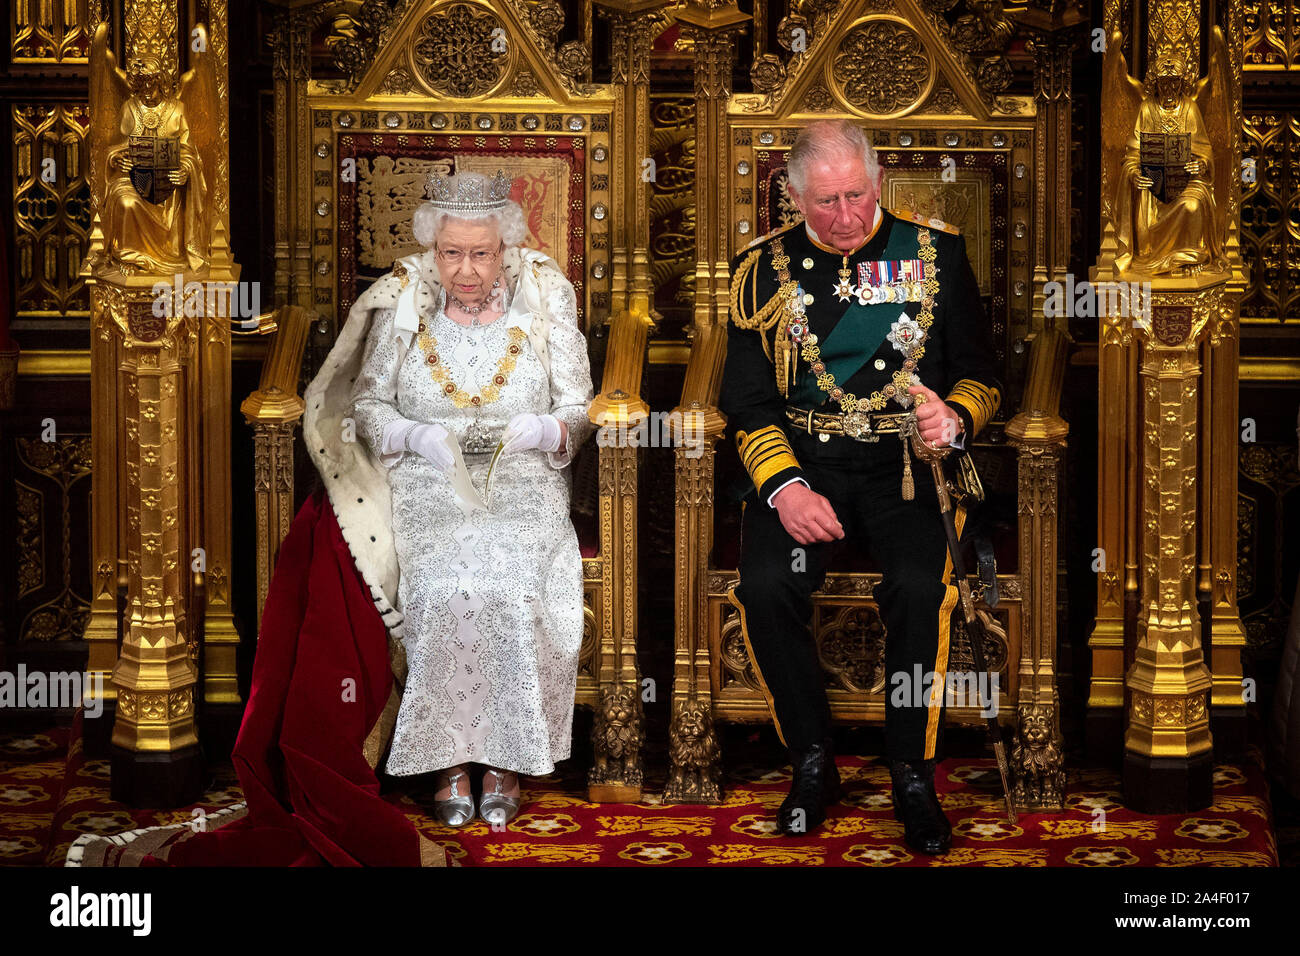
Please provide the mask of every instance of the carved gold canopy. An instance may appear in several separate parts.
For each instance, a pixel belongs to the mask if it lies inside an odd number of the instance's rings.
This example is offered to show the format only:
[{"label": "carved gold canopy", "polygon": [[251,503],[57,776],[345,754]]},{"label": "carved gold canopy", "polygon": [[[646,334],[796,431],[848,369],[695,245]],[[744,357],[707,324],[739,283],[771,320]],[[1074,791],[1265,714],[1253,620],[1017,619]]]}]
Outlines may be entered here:
[{"label": "carved gold canopy", "polygon": [[[960,47],[969,45],[955,28],[918,0],[865,0],[840,6],[832,15],[806,21],[806,48],[784,61],[770,55],[757,58],[752,77],[756,93],[732,95],[726,116],[730,133],[730,222],[722,224],[733,255],[756,238],[800,219],[785,189],[785,156],[799,129],[815,119],[843,116],[859,119],[875,146],[884,172],[881,203],[887,208],[941,219],[960,228],[991,320],[1000,361],[1021,351],[1015,347],[1036,329],[1033,307],[1033,193],[1037,118],[1034,97],[1001,94],[987,64],[1006,65],[999,56],[977,61]],[[997,28],[984,25],[987,36]]]},{"label": "carved gold canopy", "polygon": [[609,86],[583,82],[590,60],[582,44],[556,45],[545,20],[524,20],[514,5],[452,0],[411,5],[388,25],[367,68],[351,79],[311,80],[306,97],[311,117],[310,194],[303,199],[311,208],[313,245],[312,302],[318,312],[342,316],[365,283],[389,267],[395,258],[420,249],[409,229],[412,212],[424,198],[425,179],[432,172],[504,170],[513,180],[512,196],[522,204],[528,229],[526,244],[554,257],[576,287],[585,326],[608,315],[613,270],[610,261],[613,96]]}]

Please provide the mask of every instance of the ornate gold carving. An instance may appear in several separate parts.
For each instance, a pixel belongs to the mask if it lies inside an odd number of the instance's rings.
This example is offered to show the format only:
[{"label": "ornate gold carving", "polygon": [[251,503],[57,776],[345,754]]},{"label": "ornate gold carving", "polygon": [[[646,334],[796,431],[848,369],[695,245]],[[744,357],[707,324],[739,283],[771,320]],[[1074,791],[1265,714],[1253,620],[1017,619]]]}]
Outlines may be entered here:
[{"label": "ornate gold carving", "polygon": [[802,107],[809,112],[825,112],[834,108],[834,101],[830,93],[825,86],[817,84],[810,87],[805,94]]},{"label": "ornate gold carving", "polygon": [[1242,4],[1245,24],[1244,51],[1245,69],[1250,70],[1293,70],[1300,64],[1300,24],[1296,20],[1289,4],[1281,4],[1268,0],[1243,0]]},{"label": "ornate gold carving", "polygon": [[1292,197],[1300,192],[1300,171],[1291,159],[1300,152],[1300,115],[1289,111],[1262,110],[1248,112],[1245,117],[1245,153],[1252,161],[1255,182],[1243,182],[1242,203],[1256,211],[1242,223],[1242,257],[1254,263],[1241,305],[1242,324],[1289,323],[1300,304],[1300,236],[1289,224],[1287,210]]},{"label": "ornate gold carving", "polygon": [[[75,485],[91,474],[91,448],[89,436],[64,434],[55,442],[21,437],[16,440],[17,466],[28,472],[32,481],[51,486],[57,497],[59,524],[58,529],[45,527],[45,492],[20,480],[15,481],[17,516],[18,599],[22,617],[18,630],[18,640],[81,640],[89,613],[89,602],[77,590],[74,572],[75,552],[72,536]],[[59,589],[34,606],[29,606],[21,599],[51,583]],[[58,551],[46,552],[46,542],[52,539],[58,541]]]},{"label": "ornate gold carving", "polygon": [[1004,15],[1001,0],[968,0],[967,5],[973,12],[961,15],[954,21],[950,35],[950,40],[955,48],[965,53],[1002,52],[1015,32],[1015,26]]},{"label": "ornate gold carving", "polygon": [[[170,87],[178,74],[177,58],[178,54],[177,20],[178,10],[176,3],[156,0],[125,0],[124,21],[126,37],[125,48],[127,61],[150,56],[156,58],[163,72],[165,85]],[[92,80],[97,72],[92,48],[91,63]]]},{"label": "ornate gold carving", "polygon": [[1198,349],[1211,316],[1222,306],[1223,283],[1192,291],[1156,291],[1153,298],[1151,331],[1143,330],[1143,480],[1138,493],[1143,521],[1141,540],[1141,604],[1144,621],[1126,683],[1132,694],[1125,750],[1146,757],[1190,757],[1210,749],[1210,734],[1202,697],[1212,685],[1200,641],[1200,624],[1195,591],[1198,448]]},{"label": "ornate gold carving", "polygon": [[390,71],[376,90],[381,94],[401,94],[416,93],[415,81],[407,70],[401,66]]},{"label": "ornate gold carving", "polygon": [[557,0],[530,0],[526,8],[528,22],[547,46],[553,46],[563,28],[565,17],[563,8]]},{"label": "ornate gold carving", "polygon": [[1164,55],[1172,54],[1186,61],[1194,61],[1200,57],[1200,4],[1183,0],[1148,0],[1148,62],[1154,62]]},{"label": "ornate gold carving", "polygon": [[592,729],[594,763],[588,775],[588,786],[619,784],[631,787],[640,787],[642,783],[640,748],[643,737],[643,720],[639,688],[619,682],[602,685],[600,702],[595,711]]},{"label": "ornate gold carving", "polygon": [[1036,704],[1021,708],[1018,714],[1017,731],[1010,761],[1015,779],[1013,794],[1016,805],[1026,809],[1037,808],[1058,808],[1062,805],[1065,782],[1064,759],[1056,726],[1058,718],[1053,707]]},{"label": "ornate gold carving", "polygon": [[[1103,231],[1116,237],[1113,257],[1105,240],[1098,265],[1104,279],[1111,271],[1146,276],[1226,271],[1228,265],[1224,251],[1238,170],[1232,146],[1230,102],[1234,88],[1223,31],[1215,26],[1211,36],[1210,71],[1206,79],[1195,84],[1194,59],[1181,37],[1155,40],[1159,54],[1143,88],[1130,76],[1118,33],[1111,35],[1104,61],[1103,95],[1108,105],[1103,114]],[[1149,157],[1161,141],[1177,158],[1164,163],[1164,176],[1187,174],[1186,185],[1160,202],[1153,190],[1159,189]],[[1170,11],[1176,6],[1163,0],[1152,0],[1153,10]]]},{"label": "ornate gold carving", "polygon": [[763,55],[755,60],[751,68],[750,74],[751,84],[756,93],[767,95],[773,94],[783,86],[786,80],[786,69],[782,60],[774,54]]},{"label": "ornate gold carving", "polygon": [[47,0],[13,0],[11,60],[16,63],[60,63],[64,64],[85,63],[89,44],[89,29],[94,26],[80,21],[79,14],[85,9],[74,3],[52,3]]},{"label": "ornate gold carving", "polygon": [[515,76],[511,90],[511,95],[518,96],[534,96],[539,95],[540,91],[535,74],[528,70],[519,70]]},{"label": "ornate gold carving", "polygon": [[501,20],[486,8],[466,3],[454,3],[431,12],[421,23],[412,53],[413,64],[417,72],[435,91],[448,96],[467,98],[487,95],[507,74],[509,58],[493,50],[494,30],[505,30]]},{"label": "ornate gold carving", "polygon": [[[15,304],[17,313],[44,312],[75,315],[88,312],[89,300],[79,272],[88,247],[92,213],[86,200],[88,148],[85,135],[90,123],[90,112],[85,105],[31,103],[12,106],[14,157],[14,222],[12,254],[16,279]],[[59,173],[52,183],[44,174],[50,161]]]},{"label": "ornate gold carving", "polygon": [[[212,53],[194,53],[195,66],[184,75],[175,94],[162,58],[154,54],[129,58],[126,73],[119,69],[109,43],[107,23],[97,27],[91,50],[92,103],[93,189],[104,240],[106,260],[129,270],[145,270],[166,275],[175,272],[202,272],[207,263],[212,225],[209,192],[218,175],[217,83]],[[207,31],[201,26],[203,49],[208,50]]]},{"label": "ornate gold carving", "polygon": [[578,41],[568,41],[557,49],[554,56],[554,62],[561,75],[568,79],[578,93],[583,91],[578,85],[583,76],[590,74],[591,66],[591,57],[590,52],[586,45]]},{"label": "ornate gold carving", "polygon": [[[1009,657],[1006,631],[991,614],[988,619],[983,646],[986,664],[991,672],[1004,673]],[[966,673],[975,671],[974,659],[970,644],[970,636],[965,622],[960,615],[955,615],[952,628],[952,639],[949,661],[949,670],[961,673]]]},{"label": "ornate gold carving", "polygon": [[[835,684],[843,689],[856,692],[879,693],[885,689],[885,629],[878,611],[873,606],[844,606],[829,620],[822,619],[816,628],[817,640],[820,662]],[[823,615],[832,608],[821,608]]]},{"label": "ornate gold carving", "polygon": [[847,103],[870,115],[882,117],[903,115],[920,104],[929,93],[935,78],[935,69],[932,57],[915,31],[902,20],[891,17],[880,17],[864,20],[845,35],[831,64],[831,79]]},{"label": "ornate gold carving", "polygon": [[709,707],[704,701],[693,699],[674,708],[670,729],[670,769],[663,799],[668,802],[715,803],[721,801],[720,770],[720,750]]}]

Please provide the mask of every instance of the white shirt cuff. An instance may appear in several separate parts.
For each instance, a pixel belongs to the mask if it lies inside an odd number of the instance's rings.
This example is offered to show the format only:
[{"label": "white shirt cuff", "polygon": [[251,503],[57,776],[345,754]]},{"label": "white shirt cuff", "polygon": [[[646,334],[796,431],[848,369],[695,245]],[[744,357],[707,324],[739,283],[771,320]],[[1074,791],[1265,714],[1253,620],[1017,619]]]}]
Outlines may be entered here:
[{"label": "white shirt cuff", "polygon": [[797,482],[804,484],[806,488],[811,486],[801,477],[793,477],[774,490],[767,500],[769,507],[774,507],[773,500],[780,491],[792,483]]}]

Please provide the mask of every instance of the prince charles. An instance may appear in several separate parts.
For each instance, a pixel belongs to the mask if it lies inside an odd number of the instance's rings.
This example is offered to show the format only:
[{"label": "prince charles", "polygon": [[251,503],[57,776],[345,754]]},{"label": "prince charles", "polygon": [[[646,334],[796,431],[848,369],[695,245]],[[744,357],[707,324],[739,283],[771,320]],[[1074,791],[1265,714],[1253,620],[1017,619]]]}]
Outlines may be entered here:
[{"label": "prince charles", "polygon": [[[880,207],[881,169],[862,129],[844,120],[813,124],[799,134],[787,157],[789,193],[804,221],[763,238],[733,260],[727,355],[720,403],[753,486],[743,504],[739,581],[728,597],[738,609],[744,638],[793,766],[793,787],[778,813],[778,827],[789,836],[813,831],[839,794],[825,681],[810,625],[812,594],[823,582],[830,543],[843,538],[870,555],[884,578],[875,592],[886,628],[886,739],[896,815],[903,819],[906,843],[927,855],[947,852],[952,832],[934,790],[934,769],[942,747],[944,677],[948,665],[951,616],[957,600],[935,489],[927,466],[913,466],[905,435],[913,427],[929,445],[962,448],[994,415],[1001,393],[990,335],[962,238],[946,223],[892,214]],[[935,675],[925,695],[897,687],[920,674]]]}]

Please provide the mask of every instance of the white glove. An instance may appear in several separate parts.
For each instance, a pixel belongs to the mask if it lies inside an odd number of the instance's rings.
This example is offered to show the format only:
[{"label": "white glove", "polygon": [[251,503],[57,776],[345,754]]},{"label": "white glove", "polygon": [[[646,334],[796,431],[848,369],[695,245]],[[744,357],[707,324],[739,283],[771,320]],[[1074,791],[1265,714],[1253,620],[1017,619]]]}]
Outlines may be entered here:
[{"label": "white glove", "polygon": [[512,418],[503,435],[504,452],[510,453],[532,449],[538,449],[545,452],[557,452],[561,446],[561,429],[559,421],[553,415],[547,414],[539,416],[532,413],[522,413]]},{"label": "white glove", "polygon": [[388,455],[398,456],[405,451],[412,451],[424,458],[436,469],[444,473],[450,472],[454,465],[454,457],[446,442],[449,432],[440,425],[414,422],[409,420],[397,420],[386,426],[384,434],[384,452]]}]

